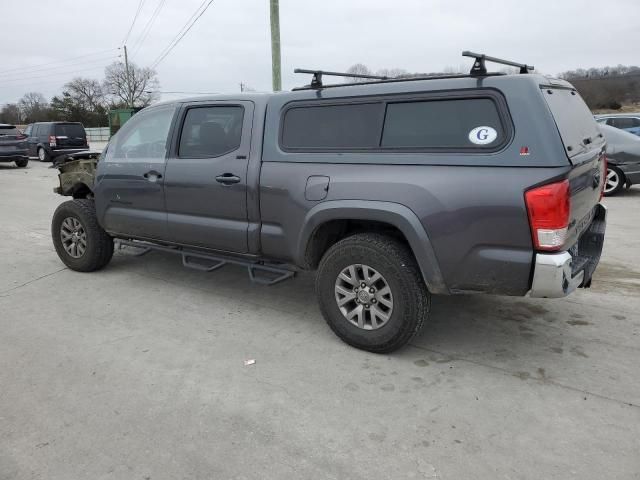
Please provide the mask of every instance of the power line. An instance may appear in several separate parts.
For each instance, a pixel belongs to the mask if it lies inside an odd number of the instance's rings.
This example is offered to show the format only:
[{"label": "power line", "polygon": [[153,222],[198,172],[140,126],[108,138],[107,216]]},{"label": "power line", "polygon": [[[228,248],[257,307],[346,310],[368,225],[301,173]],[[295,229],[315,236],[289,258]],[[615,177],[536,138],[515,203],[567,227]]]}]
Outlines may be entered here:
[{"label": "power line", "polygon": [[93,60],[68,63],[64,65],[56,65],[47,67],[43,67],[27,72],[20,72],[0,74],[0,82],[14,80],[19,80],[31,77],[34,74],[40,75],[40,74],[68,68],[78,65],[83,65],[95,63],[97,61],[101,61],[120,57],[118,56],[109,55],[109,56],[100,57]]},{"label": "power line", "polygon": [[145,2],[145,0],[140,0],[137,9],[130,27],[121,45],[125,45],[132,31],[140,12]]},{"label": "power line", "polygon": [[[22,87],[34,87],[30,89],[36,88],[42,88],[47,87],[51,85],[61,86],[68,82],[64,78],[59,80],[53,80],[49,81],[45,80],[36,82],[26,83],[22,83],[14,85],[3,86],[3,89]],[[99,66],[77,72],[70,72],[70,74],[85,74],[89,72],[96,71],[103,69],[105,67]],[[12,103],[17,103],[15,102],[9,102]]]},{"label": "power line", "polygon": [[185,24],[181,30],[185,30],[182,34],[178,33],[177,38],[174,43],[173,40],[165,49],[164,53],[161,53],[159,57],[153,62],[151,68],[155,68],[172,50],[179,43],[195,24],[198,20],[206,11],[213,2],[215,0],[209,0],[201,11],[197,13],[200,8],[205,4],[206,0],[205,0],[191,18],[195,17],[195,19],[186,27],[190,20]]},{"label": "power line", "polygon": [[205,4],[207,0],[203,0],[202,2],[181,28],[178,32],[171,40],[169,43],[161,52],[156,58],[153,63],[155,63],[163,54],[169,50],[172,45],[176,40],[185,30],[189,24],[195,18],[197,14],[202,8]]},{"label": "power line", "polygon": [[[7,86],[16,86],[20,85],[25,81],[41,78],[46,78],[54,76],[66,75],[70,76],[75,74],[82,73],[88,70],[93,70],[106,67],[109,64],[104,61],[109,59],[103,59],[97,61],[85,63],[84,65],[90,65],[100,63],[100,66],[96,66],[89,69],[85,68],[81,70],[71,71],[66,70],[61,72],[47,73],[43,75],[31,76],[20,78],[4,79],[0,79],[0,85]],[[15,85],[6,85],[8,84],[17,84]],[[113,57],[114,59],[119,57]]]},{"label": "power line", "polygon": [[139,51],[151,30],[151,29],[164,5],[167,0],[160,0],[147,23],[136,41],[133,46],[133,50],[132,57]]},{"label": "power line", "polygon": [[61,63],[64,63],[78,59],[101,54],[114,51],[115,50],[119,50],[119,46],[118,48],[112,48],[92,53],[64,59],[60,60],[57,60],[45,63],[22,67],[18,67],[2,71],[0,71],[0,74],[3,74],[16,71],[30,70],[49,65]]}]

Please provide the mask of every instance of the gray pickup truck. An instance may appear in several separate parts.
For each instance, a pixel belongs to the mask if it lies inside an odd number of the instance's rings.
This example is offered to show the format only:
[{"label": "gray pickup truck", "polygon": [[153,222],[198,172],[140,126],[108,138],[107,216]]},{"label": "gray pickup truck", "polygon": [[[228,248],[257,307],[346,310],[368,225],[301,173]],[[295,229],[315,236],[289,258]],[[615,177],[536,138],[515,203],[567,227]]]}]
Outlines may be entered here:
[{"label": "gray pickup truck", "polygon": [[[605,142],[592,115],[574,88],[567,82],[529,73],[530,67],[469,52],[476,59],[469,75],[392,79],[364,78],[365,82],[329,85],[322,80],[333,72],[313,71],[310,85],[283,93],[223,95],[156,104],[139,112],[112,138],[99,160],[75,160],[61,165],[59,193],[74,197],[57,208],[52,221],[53,242],[60,259],[74,271],[95,271],[109,264],[116,243],[180,254],[184,265],[208,272],[227,264],[243,265],[254,281],[270,284],[290,278],[297,270],[317,270],[316,289],[320,308],[331,329],[349,345],[375,352],[389,352],[401,347],[419,332],[430,312],[430,295],[485,293],[515,296],[563,297],[579,287],[588,287],[601,254],[606,224],[606,208],[600,204],[606,168]],[[486,60],[520,66],[521,74],[488,73]]]}]

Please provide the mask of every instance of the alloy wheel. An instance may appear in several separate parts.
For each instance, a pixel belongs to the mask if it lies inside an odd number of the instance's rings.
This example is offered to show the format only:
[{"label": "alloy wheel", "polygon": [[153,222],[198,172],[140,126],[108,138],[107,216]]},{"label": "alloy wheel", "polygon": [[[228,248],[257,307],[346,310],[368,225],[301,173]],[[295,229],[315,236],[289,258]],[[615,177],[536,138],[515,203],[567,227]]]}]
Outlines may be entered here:
[{"label": "alloy wheel", "polygon": [[68,217],[63,220],[60,229],[60,233],[63,247],[68,255],[74,258],[79,258],[83,256],[87,247],[87,236],[83,226],[77,218],[72,217]]},{"label": "alloy wheel", "polygon": [[352,264],[342,270],[335,281],[335,299],[340,310],[345,319],[355,326],[365,330],[374,330],[382,327],[390,320],[393,310],[393,297],[390,286],[384,277],[376,270],[368,265],[360,264]]},{"label": "alloy wheel", "polygon": [[608,169],[607,172],[604,191],[605,193],[609,193],[617,189],[620,183],[620,176],[616,171],[612,169]]}]

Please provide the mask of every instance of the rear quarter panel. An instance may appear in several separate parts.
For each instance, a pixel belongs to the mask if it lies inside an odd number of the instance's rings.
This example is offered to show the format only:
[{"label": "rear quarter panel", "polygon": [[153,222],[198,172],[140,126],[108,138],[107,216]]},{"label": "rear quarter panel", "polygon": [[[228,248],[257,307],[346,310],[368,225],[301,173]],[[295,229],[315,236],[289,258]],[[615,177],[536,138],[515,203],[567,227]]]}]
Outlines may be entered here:
[{"label": "rear quarter panel", "polygon": [[481,292],[522,295],[528,291],[533,254],[530,230],[523,195],[528,186],[564,173],[558,168],[490,168],[427,166],[414,166],[323,165],[270,162],[263,164],[261,180],[262,248],[265,255],[293,262],[300,230],[308,211],[318,202],[304,200],[304,188],[307,178],[312,175],[328,175],[331,179],[328,195],[324,201],[352,199],[395,202],[403,204],[416,214],[427,233],[434,249],[445,283],[451,292]]}]

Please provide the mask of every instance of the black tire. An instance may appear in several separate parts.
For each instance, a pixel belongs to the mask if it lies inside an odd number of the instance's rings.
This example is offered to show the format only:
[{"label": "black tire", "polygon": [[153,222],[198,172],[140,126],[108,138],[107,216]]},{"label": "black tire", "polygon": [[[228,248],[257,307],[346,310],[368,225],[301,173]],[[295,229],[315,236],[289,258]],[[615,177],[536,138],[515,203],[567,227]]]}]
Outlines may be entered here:
[{"label": "black tire", "polygon": [[[75,271],[88,272],[99,270],[108,264],[113,256],[114,246],[113,240],[100,226],[97,221],[94,202],[88,199],[77,199],[62,203],[54,213],[52,221],[52,237],[54,246],[59,257],[66,266]],[[86,236],[86,249],[78,258],[74,258],[64,247],[61,232],[62,223],[68,218],[78,220]]]},{"label": "black tire", "polygon": [[612,165],[608,165],[607,170],[607,176],[605,180],[605,187],[604,196],[613,196],[619,193],[624,187],[626,180],[624,173],[618,168]]},{"label": "black tire", "polygon": [[24,159],[20,160],[16,160],[15,163],[17,167],[21,168],[25,168],[28,164],[28,159]]},{"label": "black tire", "polygon": [[37,152],[38,160],[42,162],[49,162],[50,160],[50,154],[43,148],[45,147],[38,147]]},{"label": "black tire", "polygon": [[[427,289],[415,259],[408,246],[392,237],[375,233],[360,233],[346,238],[336,243],[326,252],[319,265],[316,280],[316,291],[323,316],[334,333],[348,344],[357,348],[377,353],[388,353],[399,349],[412,339],[422,329],[430,310],[430,294]],[[353,324],[342,314],[336,299],[336,282],[340,273],[351,265],[367,265],[381,274],[391,290],[393,297],[393,308],[387,322],[377,329],[366,330]]]}]

